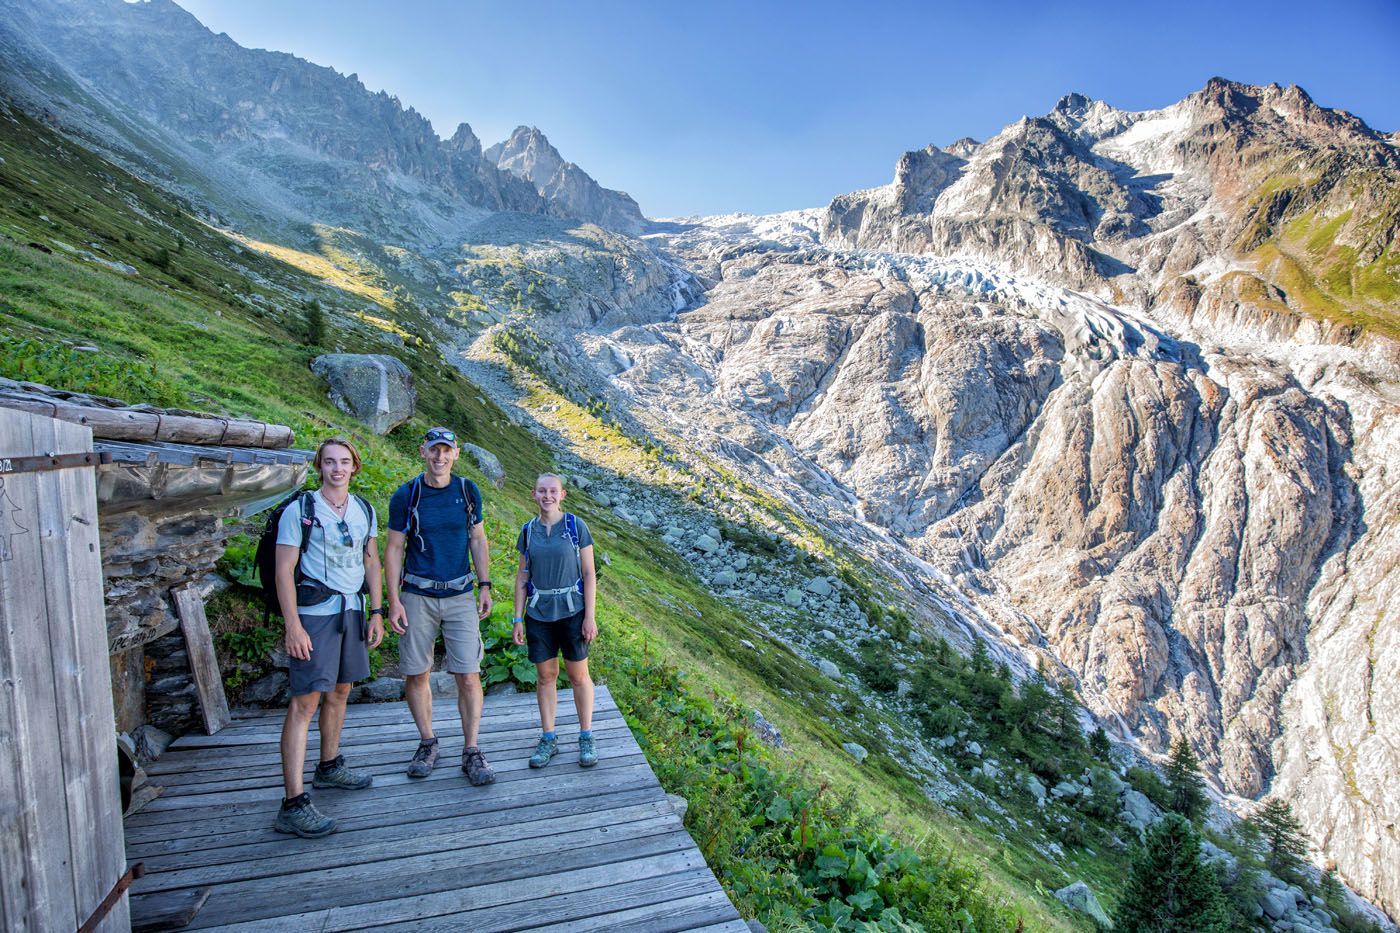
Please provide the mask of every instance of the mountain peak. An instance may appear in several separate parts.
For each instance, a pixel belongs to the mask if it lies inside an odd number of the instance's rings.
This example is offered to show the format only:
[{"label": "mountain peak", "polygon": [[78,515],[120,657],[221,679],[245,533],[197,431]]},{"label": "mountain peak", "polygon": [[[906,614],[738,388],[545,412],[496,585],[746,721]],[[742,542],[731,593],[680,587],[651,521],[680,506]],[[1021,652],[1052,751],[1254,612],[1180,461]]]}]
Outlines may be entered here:
[{"label": "mountain peak", "polygon": [[1086,96],[1076,92],[1071,92],[1060,99],[1054,107],[1055,112],[1074,113],[1082,112],[1088,109],[1093,102]]}]

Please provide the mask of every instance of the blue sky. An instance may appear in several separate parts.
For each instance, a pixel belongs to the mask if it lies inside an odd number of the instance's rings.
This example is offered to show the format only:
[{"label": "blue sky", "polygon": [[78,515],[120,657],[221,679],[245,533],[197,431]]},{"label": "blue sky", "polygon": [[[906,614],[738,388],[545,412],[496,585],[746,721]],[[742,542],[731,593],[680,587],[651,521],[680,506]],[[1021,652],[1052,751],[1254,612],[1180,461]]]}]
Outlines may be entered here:
[{"label": "blue sky", "polygon": [[1217,0],[1168,4],[1035,2],[911,3],[641,2],[504,3],[498,0],[177,0],[205,24],[247,46],[286,51],[359,77],[370,90],[386,90],[428,117],[443,137],[465,120],[488,146],[522,123],[540,127],[562,153],[607,186],[627,190],[650,217],[823,206],[835,194],[888,182],[901,152],[966,136],[983,139],[1025,114],[1045,114],[1064,93],[1077,91],[1129,110],[1162,107],[1198,89],[1214,74],[1249,83],[1299,83],[1322,105],[1347,109],[1384,132],[1400,129],[1400,1],[1338,0],[1330,4]]}]

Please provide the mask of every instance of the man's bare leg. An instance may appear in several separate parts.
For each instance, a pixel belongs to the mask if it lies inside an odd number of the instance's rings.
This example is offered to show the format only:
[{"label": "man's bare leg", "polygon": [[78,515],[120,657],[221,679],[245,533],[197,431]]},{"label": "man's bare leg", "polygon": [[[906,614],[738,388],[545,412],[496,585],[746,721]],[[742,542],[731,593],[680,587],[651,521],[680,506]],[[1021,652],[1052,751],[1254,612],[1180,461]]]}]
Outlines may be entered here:
[{"label": "man's bare leg", "polygon": [[348,695],[352,687],[351,683],[338,683],[334,691],[324,693],[320,709],[319,727],[320,735],[320,761],[325,762],[336,758],[339,753],[339,742],[346,714]]},{"label": "man's bare leg", "polygon": [[291,697],[285,719],[280,742],[285,794],[286,799],[295,798],[304,792],[303,778],[310,723],[323,696],[319,691]]},{"label": "man's bare leg", "polygon": [[458,691],[458,707],[464,735],[464,747],[471,747],[477,745],[484,701],[483,690],[479,672],[469,674],[455,674]]},{"label": "man's bare leg", "polygon": [[405,697],[422,742],[431,742],[434,737],[432,721],[433,713],[433,706],[430,685],[430,671],[419,674],[405,676]]}]

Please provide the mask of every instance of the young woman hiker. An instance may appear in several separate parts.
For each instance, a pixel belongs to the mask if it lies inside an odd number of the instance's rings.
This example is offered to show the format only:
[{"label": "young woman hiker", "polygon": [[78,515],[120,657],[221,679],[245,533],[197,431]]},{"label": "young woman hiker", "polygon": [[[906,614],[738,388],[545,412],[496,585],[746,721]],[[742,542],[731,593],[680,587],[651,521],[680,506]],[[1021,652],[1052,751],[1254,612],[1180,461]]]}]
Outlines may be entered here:
[{"label": "young woman hiker", "polygon": [[560,510],[566,495],[562,478],[554,474],[539,475],[532,495],[540,512],[521,529],[516,546],[521,556],[515,584],[512,640],[517,645],[528,644],[528,659],[538,667],[537,699],[543,732],[529,761],[531,768],[543,768],[557,752],[555,721],[557,702],[558,655],[562,652],[579,720],[578,765],[591,768],[598,761],[591,723],[594,691],[587,664],[589,643],[598,635],[595,612],[596,581],[593,539],[583,520]]}]

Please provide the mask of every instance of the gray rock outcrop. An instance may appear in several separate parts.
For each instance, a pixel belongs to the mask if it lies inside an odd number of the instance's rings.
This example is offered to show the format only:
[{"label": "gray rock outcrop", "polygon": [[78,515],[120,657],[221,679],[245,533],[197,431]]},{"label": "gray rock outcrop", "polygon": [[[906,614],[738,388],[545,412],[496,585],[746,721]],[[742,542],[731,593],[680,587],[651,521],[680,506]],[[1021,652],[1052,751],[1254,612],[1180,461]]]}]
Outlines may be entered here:
[{"label": "gray rock outcrop", "polygon": [[327,354],[316,357],[312,363],[311,370],[326,380],[329,386],[328,396],[336,407],[358,419],[377,434],[383,435],[412,418],[416,405],[417,395],[413,374],[404,363],[393,357],[380,354]]},{"label": "gray rock outcrop", "polygon": [[479,469],[492,483],[498,489],[503,488],[506,477],[506,472],[496,455],[482,447],[475,444],[462,442],[459,446],[462,452],[471,456]]},{"label": "gray rock outcrop", "polygon": [[1113,924],[1099,903],[1094,893],[1084,881],[1077,881],[1070,885],[1055,891],[1055,897],[1067,906],[1091,917],[1102,929],[1113,929]]}]

